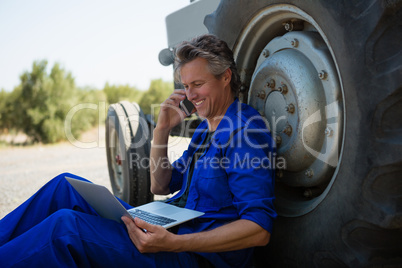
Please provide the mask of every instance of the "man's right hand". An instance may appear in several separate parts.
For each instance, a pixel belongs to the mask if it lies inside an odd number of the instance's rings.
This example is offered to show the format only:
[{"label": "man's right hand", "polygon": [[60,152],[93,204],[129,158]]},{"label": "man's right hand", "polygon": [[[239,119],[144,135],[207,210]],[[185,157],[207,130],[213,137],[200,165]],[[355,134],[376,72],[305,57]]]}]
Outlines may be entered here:
[{"label": "man's right hand", "polygon": [[184,89],[175,89],[173,93],[162,103],[158,119],[156,128],[161,131],[170,131],[174,127],[183,121],[186,116],[184,112],[179,107],[180,102],[184,100],[186,96]]},{"label": "man's right hand", "polygon": [[186,116],[184,112],[179,107],[180,102],[185,99],[186,95],[184,89],[176,89],[161,105],[160,111],[157,124],[153,132],[153,141],[151,146],[150,159],[151,192],[154,194],[164,195],[170,193],[169,184],[171,180],[172,171],[172,167],[169,161],[167,149],[170,130],[184,120]]}]

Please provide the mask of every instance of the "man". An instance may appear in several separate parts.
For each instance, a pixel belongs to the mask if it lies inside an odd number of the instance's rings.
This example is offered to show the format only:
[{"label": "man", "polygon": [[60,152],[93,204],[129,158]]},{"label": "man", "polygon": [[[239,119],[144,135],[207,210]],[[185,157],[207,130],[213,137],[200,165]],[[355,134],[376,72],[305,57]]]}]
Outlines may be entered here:
[{"label": "man", "polygon": [[[45,265],[50,266],[71,266],[200,267],[208,266],[225,267],[244,267],[250,263],[253,247],[268,244],[272,228],[272,222],[276,215],[273,206],[273,170],[267,168],[273,148],[272,140],[261,117],[255,110],[235,99],[239,85],[239,79],[231,51],[224,42],[211,35],[204,35],[182,44],[176,50],[175,75],[184,85],[185,90],[176,90],[162,105],[154,135],[151,153],[151,189],[154,194],[166,194],[181,190],[176,196],[169,200],[172,204],[205,212],[204,216],[180,225],[175,233],[158,226],[149,224],[137,218],[133,220],[122,216],[125,226],[99,217],[63,178],[63,174],[54,179],[18,208],[0,221],[0,258],[3,266]],[[184,113],[177,108],[186,96],[195,105],[194,109],[204,120],[197,129],[189,147],[179,159],[170,166],[167,156],[167,143],[170,130],[184,119]],[[127,209],[131,207],[122,202]]]}]

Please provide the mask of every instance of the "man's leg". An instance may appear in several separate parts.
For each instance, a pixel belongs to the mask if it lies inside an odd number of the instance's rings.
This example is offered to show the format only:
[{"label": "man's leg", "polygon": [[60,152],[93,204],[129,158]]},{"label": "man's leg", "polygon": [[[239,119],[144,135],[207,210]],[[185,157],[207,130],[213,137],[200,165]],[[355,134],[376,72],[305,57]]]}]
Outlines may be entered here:
[{"label": "man's leg", "polygon": [[[84,212],[88,214],[97,215],[96,213],[80,195],[69,183],[64,177],[67,176],[78,179],[85,180],[85,179],[69,173],[64,173],[54,178],[45,185],[36,193],[30,198],[0,221],[0,246],[17,237],[41,222],[50,215],[59,210],[64,208]],[[123,203],[126,208],[130,206],[124,203]]]},{"label": "man's leg", "polygon": [[9,242],[0,247],[0,257],[3,267],[24,267],[31,266],[38,267],[42,266],[57,267],[73,267],[77,266],[84,267],[198,267],[197,259],[194,253],[170,253],[140,254],[130,239],[124,225],[101,217],[67,209],[63,209],[54,213],[37,225]]}]

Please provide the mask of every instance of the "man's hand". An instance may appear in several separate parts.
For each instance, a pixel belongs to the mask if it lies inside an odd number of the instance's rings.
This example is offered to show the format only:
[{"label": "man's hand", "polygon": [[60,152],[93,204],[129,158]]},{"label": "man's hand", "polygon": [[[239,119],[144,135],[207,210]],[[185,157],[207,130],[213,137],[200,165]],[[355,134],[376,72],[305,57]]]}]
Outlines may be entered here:
[{"label": "man's hand", "polygon": [[133,220],[126,216],[124,216],[120,219],[122,219],[126,226],[128,231],[129,237],[136,247],[141,253],[154,253],[162,251],[173,251],[174,244],[172,239],[175,235],[171,233],[161,226],[155,225],[150,224],[138,218],[136,218]]},{"label": "man's hand", "polygon": [[151,192],[154,194],[165,195],[170,193],[169,185],[172,175],[172,168],[167,153],[168,142],[170,130],[184,120],[186,116],[184,112],[179,107],[180,101],[184,100],[186,95],[184,90],[176,89],[161,105],[157,126],[155,128],[153,132],[153,142],[151,147],[150,160]]},{"label": "man's hand", "polygon": [[[212,230],[203,232],[180,235],[176,235],[168,231],[160,226],[149,224],[137,218],[133,220],[123,215],[122,219],[127,227],[130,238],[137,248],[142,253],[153,253],[162,251],[177,252],[191,251],[194,252],[217,252],[230,251],[259,246],[264,246],[270,241],[270,233],[265,230],[257,224],[251,221],[241,219],[227,224]],[[143,229],[147,230],[145,233]]]},{"label": "man's hand", "polygon": [[159,114],[158,120],[157,127],[162,130],[167,130],[169,131],[185,119],[186,115],[179,107],[179,103],[185,99],[186,95],[184,90],[180,89],[175,89],[173,93],[161,104],[161,108]]}]

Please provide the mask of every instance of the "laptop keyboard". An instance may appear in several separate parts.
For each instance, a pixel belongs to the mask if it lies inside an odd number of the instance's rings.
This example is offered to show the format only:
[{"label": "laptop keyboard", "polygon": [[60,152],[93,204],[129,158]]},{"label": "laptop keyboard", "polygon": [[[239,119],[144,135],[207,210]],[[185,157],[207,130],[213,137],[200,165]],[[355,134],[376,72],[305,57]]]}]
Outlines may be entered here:
[{"label": "laptop keyboard", "polygon": [[175,222],[176,220],[169,218],[157,215],[152,213],[137,209],[133,209],[128,211],[133,218],[137,217],[151,224],[157,225],[161,225],[162,226],[171,223]]}]

